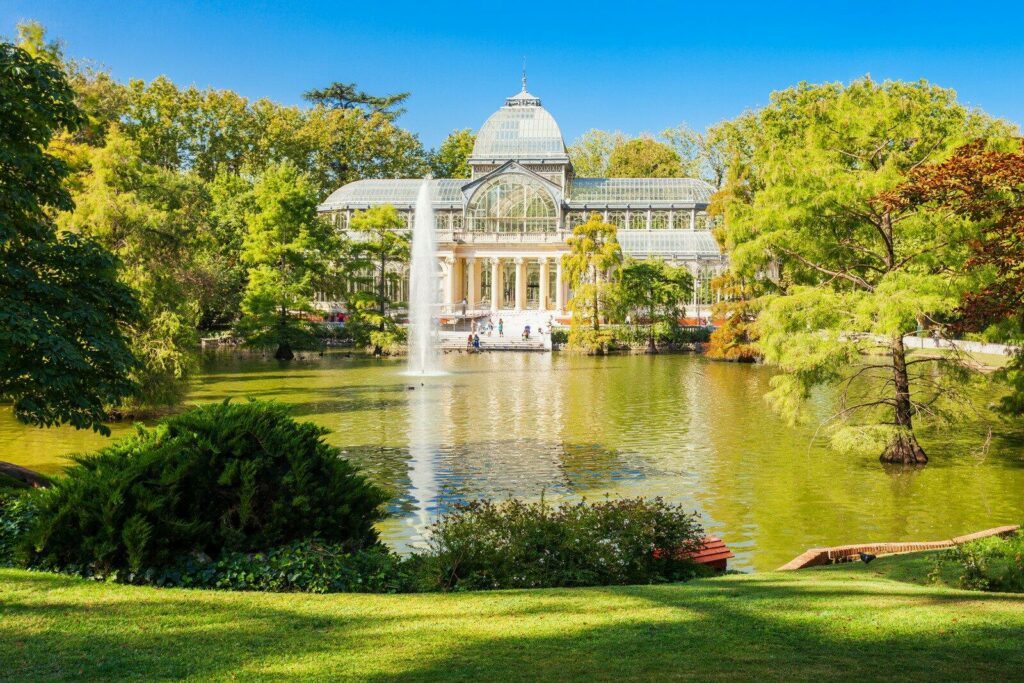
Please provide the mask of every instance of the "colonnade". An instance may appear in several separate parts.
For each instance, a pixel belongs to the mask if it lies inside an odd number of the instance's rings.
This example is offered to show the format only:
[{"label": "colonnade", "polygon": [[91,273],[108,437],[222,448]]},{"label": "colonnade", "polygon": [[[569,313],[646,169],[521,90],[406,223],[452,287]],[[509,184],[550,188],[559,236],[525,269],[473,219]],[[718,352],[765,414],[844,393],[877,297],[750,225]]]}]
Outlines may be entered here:
[{"label": "colonnade", "polygon": [[[450,255],[442,259],[443,287],[443,299],[446,310],[458,310],[464,298],[467,310],[481,310],[483,304],[493,312],[505,309],[512,309],[516,311],[533,310],[543,310],[561,312],[565,310],[568,292],[561,261],[561,253],[548,256],[466,256]],[[528,292],[528,271],[533,264],[537,264],[538,272],[536,297],[531,299]],[[506,282],[508,264],[513,264],[510,282]],[[510,300],[506,301],[505,292],[511,288]],[[487,286],[484,292],[484,279]]]}]

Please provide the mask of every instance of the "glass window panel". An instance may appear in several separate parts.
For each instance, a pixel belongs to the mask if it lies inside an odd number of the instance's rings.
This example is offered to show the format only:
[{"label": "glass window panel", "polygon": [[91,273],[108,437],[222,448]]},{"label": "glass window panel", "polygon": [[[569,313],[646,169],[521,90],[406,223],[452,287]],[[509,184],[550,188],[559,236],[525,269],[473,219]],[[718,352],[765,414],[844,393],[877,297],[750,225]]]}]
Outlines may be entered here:
[{"label": "glass window panel", "polygon": [[557,228],[558,209],[551,194],[537,178],[519,174],[508,174],[487,181],[475,192],[466,210],[470,230],[477,232],[553,232]]}]

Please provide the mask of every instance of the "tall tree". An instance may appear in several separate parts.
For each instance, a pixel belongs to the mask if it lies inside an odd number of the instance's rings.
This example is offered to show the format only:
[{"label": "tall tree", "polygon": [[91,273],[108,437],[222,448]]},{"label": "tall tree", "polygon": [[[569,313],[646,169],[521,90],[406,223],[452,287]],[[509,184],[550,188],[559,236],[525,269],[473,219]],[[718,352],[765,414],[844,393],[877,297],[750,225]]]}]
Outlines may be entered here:
[{"label": "tall tree", "polygon": [[299,167],[306,168],[323,191],[332,191],[341,185],[356,180],[370,178],[422,177],[430,170],[422,144],[416,135],[396,126],[392,121],[378,113],[367,115],[362,110],[344,109],[327,109],[316,107],[305,114],[306,119],[302,131],[305,140],[309,140],[309,161]]},{"label": "tall tree", "polygon": [[468,159],[472,152],[476,137],[470,129],[461,129],[451,132],[437,149],[430,154],[430,166],[432,175],[436,178],[469,178],[471,174],[468,163]]},{"label": "tall tree", "polygon": [[388,296],[389,285],[395,286],[404,278],[402,265],[408,263],[410,256],[409,236],[397,230],[405,227],[405,222],[392,205],[383,205],[358,212],[353,215],[350,225],[351,240],[347,250],[350,291],[348,298],[348,307],[351,313],[350,327],[357,342],[371,346],[375,356],[403,341],[403,332],[389,312],[395,302]]},{"label": "tall tree", "polygon": [[650,137],[640,137],[616,146],[610,154],[607,172],[610,177],[667,178],[685,176],[680,156],[670,147]]},{"label": "tall tree", "polygon": [[246,281],[246,267],[241,258],[247,227],[245,217],[253,211],[253,177],[248,173],[236,175],[221,171],[206,187],[210,201],[199,228],[192,261],[192,269],[188,277],[199,307],[199,330],[217,330],[229,328],[237,318]]},{"label": "tall tree", "polygon": [[933,421],[961,412],[967,405],[956,389],[963,379],[963,367],[950,357],[909,357],[902,338],[917,329],[918,320],[945,317],[958,307],[964,284],[959,276],[973,228],[967,219],[942,220],[880,201],[879,196],[900,184],[917,167],[945,156],[968,137],[1007,135],[1008,127],[958,105],[953,92],[924,83],[874,82],[865,77],[850,84],[802,85],[773,94],[770,105],[758,113],[758,135],[750,162],[729,172],[739,174],[726,199],[726,242],[734,246],[730,260],[737,274],[749,277],[774,276],[782,294],[768,297],[759,321],[764,358],[784,371],[772,379],[772,404],[795,420],[813,385],[832,384],[843,386],[841,410],[835,415],[834,444],[878,449],[884,462],[923,463],[928,460],[914,433],[915,421]]},{"label": "tall tree", "polygon": [[237,325],[237,332],[249,345],[259,347],[276,347],[275,359],[292,360],[295,349],[311,348],[316,345],[316,328],[310,319],[312,297],[325,282],[330,264],[338,249],[337,238],[331,226],[317,215],[316,189],[312,181],[291,162],[284,162],[267,168],[253,189],[253,211],[246,216],[247,227],[242,256],[247,268],[247,285],[242,303],[242,316]]},{"label": "tall tree", "polygon": [[602,315],[610,308],[610,301],[614,296],[614,277],[623,260],[621,248],[617,240],[617,229],[615,225],[603,222],[602,216],[594,211],[587,222],[576,226],[567,241],[570,251],[563,256],[563,267],[573,287],[573,299],[569,302],[573,312],[573,323],[588,323],[595,332],[599,332]]},{"label": "tall tree", "polygon": [[757,342],[759,335],[756,323],[759,302],[756,295],[759,290],[750,280],[727,271],[713,280],[712,288],[722,295],[722,300],[713,307],[714,316],[722,320],[711,334],[704,352],[705,357],[717,360],[744,362],[753,362],[763,358]]},{"label": "tall tree", "polygon": [[307,91],[303,96],[306,101],[331,109],[359,109],[369,114],[380,114],[393,121],[406,111],[403,105],[410,95],[409,91],[381,96],[371,95],[359,89],[355,83],[334,82],[324,88]]},{"label": "tall tree", "polygon": [[128,375],[135,363],[122,330],[137,315],[137,305],[129,290],[116,279],[116,259],[93,242],[74,235],[59,234],[51,216],[53,212],[73,209],[72,199],[62,184],[68,171],[64,163],[46,151],[52,137],[62,129],[75,129],[83,120],[68,82],[57,66],[7,42],[0,42],[0,177],[0,401],[11,401],[17,419],[43,427],[64,423],[109,434],[102,422],[106,417],[106,405],[119,402],[135,390]]},{"label": "tall tree", "polygon": [[[891,210],[916,209],[936,213],[936,220],[943,220],[951,212],[980,226],[980,234],[971,243],[964,274],[975,279],[975,284],[966,292],[952,324],[959,329],[980,332],[989,328],[989,334],[1020,343],[1024,326],[1024,142],[1018,152],[1005,151],[979,139],[958,149],[949,159],[939,163],[923,165],[912,172],[907,182],[884,196],[884,206]],[[1008,414],[1024,414],[1024,354],[1020,352],[1002,373],[1013,391],[1001,399],[1000,408]]]},{"label": "tall tree", "polygon": [[194,369],[199,308],[193,282],[199,224],[209,202],[204,188],[198,179],[142,161],[138,145],[115,128],[107,133],[104,147],[91,149],[88,158],[89,172],[75,196],[76,209],[59,217],[60,224],[71,231],[89,236],[117,255],[123,264],[118,278],[133,290],[141,306],[141,317],[127,329],[132,341],[132,349],[140,364],[132,374],[140,388],[135,397],[120,409],[132,414],[174,406],[184,398],[188,378]]},{"label": "tall tree", "polygon": [[678,324],[683,303],[693,292],[693,278],[686,266],[673,266],[660,259],[638,261],[628,258],[621,270],[619,282],[619,304],[632,315],[635,320],[648,329],[648,353],[657,353],[655,328],[658,323]]},{"label": "tall tree", "polygon": [[597,129],[591,129],[579,137],[569,146],[568,151],[576,175],[580,177],[608,177],[608,170],[609,158],[616,147],[628,141],[629,137],[619,131],[613,133]]}]

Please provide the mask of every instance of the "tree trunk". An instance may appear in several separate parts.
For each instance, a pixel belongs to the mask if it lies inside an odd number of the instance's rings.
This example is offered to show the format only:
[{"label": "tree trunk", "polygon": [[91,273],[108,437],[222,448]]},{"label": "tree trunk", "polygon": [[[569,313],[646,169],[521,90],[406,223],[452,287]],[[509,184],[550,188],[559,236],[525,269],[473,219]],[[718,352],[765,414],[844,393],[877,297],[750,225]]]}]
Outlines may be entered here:
[{"label": "tree trunk", "polygon": [[881,462],[899,464],[926,464],[928,459],[913,432],[909,382],[906,363],[906,355],[902,335],[892,338],[891,346],[895,395],[895,407],[894,412],[896,431],[880,457]]},{"label": "tree trunk", "polygon": [[657,354],[658,352],[653,331],[653,327],[651,327],[651,331],[649,333],[648,343],[648,347],[645,353],[652,354]]},{"label": "tree trunk", "polygon": [[287,307],[281,306],[280,312],[279,335],[279,345],[275,353],[275,360],[293,360],[294,354],[289,343],[285,341],[285,337],[287,326]]},{"label": "tree trunk", "polygon": [[[657,354],[658,350],[655,342],[654,321],[654,308],[653,306],[648,309],[648,347],[646,353],[651,354]],[[653,291],[650,295],[653,301]]]},{"label": "tree trunk", "polygon": [[379,311],[381,318],[380,327],[380,331],[384,331],[384,323],[383,319],[386,314],[386,279],[385,275],[386,265],[386,253],[381,253],[380,273],[380,277],[378,289],[379,303]]},{"label": "tree trunk", "polygon": [[48,477],[29,469],[11,463],[0,461],[0,489],[5,485],[16,488],[44,488],[50,486],[51,481]]}]

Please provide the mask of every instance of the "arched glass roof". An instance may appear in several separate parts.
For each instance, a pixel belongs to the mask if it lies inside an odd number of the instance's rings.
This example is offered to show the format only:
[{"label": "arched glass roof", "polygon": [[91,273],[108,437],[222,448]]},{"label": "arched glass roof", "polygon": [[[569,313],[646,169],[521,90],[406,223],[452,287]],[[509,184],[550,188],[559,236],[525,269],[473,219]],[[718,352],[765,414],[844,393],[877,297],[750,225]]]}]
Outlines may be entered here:
[{"label": "arched glass roof", "polygon": [[[398,208],[413,208],[423,179],[369,179],[348,183],[332,193],[318,208],[322,211],[337,209],[360,208],[383,204],[391,204]],[[438,205],[462,205],[461,187],[470,181],[463,179],[431,179],[433,204]]]},{"label": "arched glass roof", "polygon": [[656,203],[683,203],[708,204],[715,189],[703,180],[688,178],[575,178],[572,183],[568,198],[569,205],[582,204],[592,205],[637,203],[641,204]]},{"label": "arched glass roof", "polygon": [[487,119],[477,134],[471,159],[567,159],[567,153],[559,127],[551,114],[541,106],[540,100],[524,90],[518,94],[506,99],[505,105]]},{"label": "arched glass roof", "polygon": [[694,231],[680,229],[676,230],[617,230],[617,238],[623,252],[627,255],[639,258],[654,257],[662,257],[718,259],[722,257],[722,252],[715,239],[709,231]]},{"label": "arched glass roof", "polygon": [[529,175],[520,173],[507,173],[488,180],[477,188],[466,208],[466,213],[470,230],[481,232],[553,232],[558,226],[558,210],[554,197],[541,180]]}]

